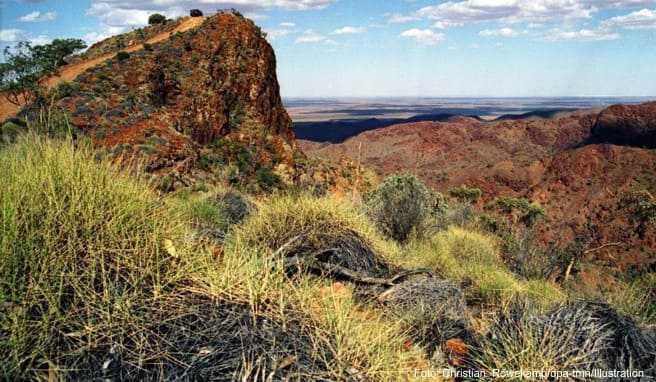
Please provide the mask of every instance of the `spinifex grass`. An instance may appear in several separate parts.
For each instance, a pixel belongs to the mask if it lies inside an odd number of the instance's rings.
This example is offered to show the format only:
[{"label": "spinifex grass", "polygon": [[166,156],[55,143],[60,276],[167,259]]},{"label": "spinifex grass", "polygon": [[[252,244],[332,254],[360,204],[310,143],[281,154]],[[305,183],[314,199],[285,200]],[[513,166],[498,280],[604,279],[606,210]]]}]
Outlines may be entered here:
[{"label": "spinifex grass", "polygon": [[31,133],[19,138],[16,144],[3,148],[0,154],[0,259],[0,296],[4,310],[1,316],[0,352],[3,358],[2,371],[7,375],[28,376],[33,368],[50,368],[75,352],[120,344],[140,323],[144,303],[159,297],[178,281],[183,271],[176,258],[163,249],[166,241],[182,248],[184,233],[182,221],[162,207],[162,203],[144,182],[120,171],[109,163],[96,161],[90,147],[68,140],[53,141]]}]

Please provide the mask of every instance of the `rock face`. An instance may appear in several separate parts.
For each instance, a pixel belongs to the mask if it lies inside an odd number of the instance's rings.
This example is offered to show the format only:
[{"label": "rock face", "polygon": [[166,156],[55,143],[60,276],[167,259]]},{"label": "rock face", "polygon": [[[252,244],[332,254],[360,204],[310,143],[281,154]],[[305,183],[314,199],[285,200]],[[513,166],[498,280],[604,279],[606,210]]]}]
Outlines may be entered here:
[{"label": "rock face", "polygon": [[599,142],[626,145],[648,148],[656,148],[656,101],[639,105],[614,105],[602,111],[599,115],[596,123],[592,131],[592,140]]},{"label": "rock face", "polygon": [[172,33],[161,41],[129,54],[127,58],[118,56],[79,75],[76,80],[66,86],[58,105],[71,114],[71,122],[99,146],[108,148],[113,154],[137,151],[145,155],[150,170],[154,172],[181,173],[200,167],[213,172],[217,166],[239,161],[236,172],[253,172],[262,167],[272,169],[282,165],[291,167],[296,149],[290,119],[282,104],[276,73],[276,61],[274,52],[261,31],[252,21],[231,13],[220,13],[204,20],[200,26],[181,33]]}]

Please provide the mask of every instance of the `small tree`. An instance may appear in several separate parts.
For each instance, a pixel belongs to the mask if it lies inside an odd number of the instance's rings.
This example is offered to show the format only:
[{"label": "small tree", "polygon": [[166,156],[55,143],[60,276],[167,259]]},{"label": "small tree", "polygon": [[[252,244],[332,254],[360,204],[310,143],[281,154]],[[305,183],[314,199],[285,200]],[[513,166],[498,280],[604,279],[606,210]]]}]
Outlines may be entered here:
[{"label": "small tree", "polygon": [[166,22],[166,18],[165,16],[161,14],[156,13],[151,15],[150,14],[148,21],[149,25],[162,24]]},{"label": "small tree", "polygon": [[521,214],[520,219],[527,227],[531,227],[539,220],[545,217],[546,213],[543,207],[536,203],[532,202],[525,198],[501,197],[496,199],[493,205],[495,207],[503,213],[511,214],[516,211]]},{"label": "small tree", "polygon": [[76,39],[57,39],[49,44],[33,46],[28,42],[20,42],[13,48],[7,47],[4,51],[5,62],[0,64],[0,90],[4,92],[5,98],[10,102],[18,106],[33,101],[39,91],[39,80],[43,77],[55,72],[59,66],[66,64],[65,58],[78,51],[85,48],[86,44],[82,40]]},{"label": "small tree", "polygon": [[15,48],[15,53],[7,46],[4,51],[5,62],[0,64],[0,73],[1,89],[4,93],[6,99],[11,103],[19,106],[32,100],[38,88],[38,80],[40,76],[40,71],[32,55],[32,48],[28,42],[20,42]]},{"label": "small tree", "polygon": [[190,16],[193,17],[201,17],[203,16],[203,12],[201,10],[197,9],[193,9],[191,10],[190,11]]},{"label": "small tree", "polygon": [[39,60],[43,70],[50,72],[55,71],[58,67],[66,64],[66,58],[74,53],[87,47],[83,40],[77,39],[55,39],[50,44],[35,46],[32,48],[34,57]]}]

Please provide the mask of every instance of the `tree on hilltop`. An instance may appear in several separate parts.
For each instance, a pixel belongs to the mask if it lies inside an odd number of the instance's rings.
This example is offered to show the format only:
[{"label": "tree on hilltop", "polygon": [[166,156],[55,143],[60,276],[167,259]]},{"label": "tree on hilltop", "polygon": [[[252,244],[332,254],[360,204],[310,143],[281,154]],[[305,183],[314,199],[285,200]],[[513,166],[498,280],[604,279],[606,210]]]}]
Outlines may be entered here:
[{"label": "tree on hilltop", "polygon": [[19,106],[32,100],[39,93],[39,80],[45,76],[56,72],[57,68],[66,64],[67,57],[82,49],[86,48],[86,44],[81,39],[56,39],[48,44],[33,46],[28,42],[19,42],[14,48],[6,47],[4,51],[5,62],[0,63],[0,89],[8,101]]},{"label": "tree on hilltop", "polygon": [[149,25],[162,24],[166,22],[166,16],[156,13],[149,16],[148,23]]}]

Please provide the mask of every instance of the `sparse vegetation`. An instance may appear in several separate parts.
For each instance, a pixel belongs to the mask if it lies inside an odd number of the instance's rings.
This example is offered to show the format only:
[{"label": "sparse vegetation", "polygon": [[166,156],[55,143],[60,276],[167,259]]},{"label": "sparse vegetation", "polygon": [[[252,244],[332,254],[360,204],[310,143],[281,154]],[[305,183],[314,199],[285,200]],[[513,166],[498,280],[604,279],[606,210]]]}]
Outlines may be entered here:
[{"label": "sparse vegetation", "polygon": [[[606,232],[591,223],[571,227],[571,237],[547,246],[543,238],[546,210],[525,198],[501,196],[484,206],[482,190],[461,185],[444,194],[432,191],[413,174],[399,174],[380,180],[354,161],[332,163],[305,156],[295,145],[285,110],[276,97],[266,98],[278,82],[270,81],[258,90],[252,81],[252,55],[264,60],[263,51],[241,45],[235,61],[226,48],[206,56],[206,40],[195,39],[200,29],[159,39],[157,54],[118,52],[104,64],[47,90],[33,88],[38,101],[0,126],[0,378],[6,380],[54,380],[381,381],[416,380],[412,371],[448,367],[477,370],[542,370],[639,369],[651,377],[656,373],[656,339],[654,335],[656,288],[653,267],[630,264],[627,271],[602,290],[576,289],[586,276],[589,254],[624,243],[604,241]],[[642,236],[649,238],[656,214],[652,194],[641,190],[622,199],[620,204]],[[180,25],[177,21],[164,27],[148,27],[101,43],[94,54],[142,41]],[[32,52],[45,57],[39,73],[26,70],[26,84],[67,60],[61,53],[76,44],[64,42]],[[211,31],[236,26],[253,34],[253,21],[234,18]],[[516,172],[512,165],[500,163],[494,171],[507,178]],[[129,78],[115,68],[131,56]],[[12,61],[18,68],[29,56]],[[83,120],[78,131],[70,122]]]}]

